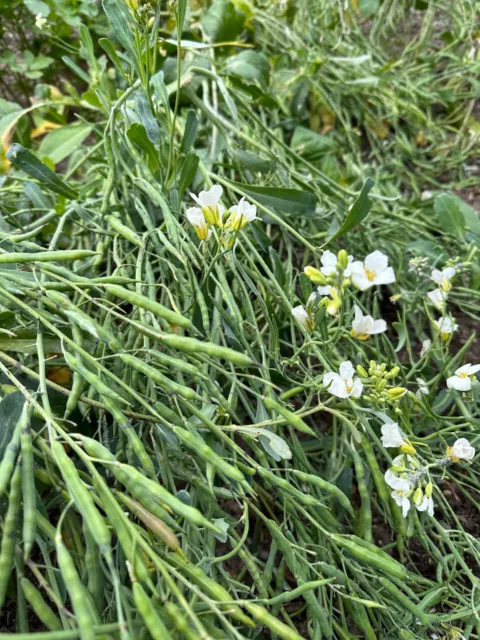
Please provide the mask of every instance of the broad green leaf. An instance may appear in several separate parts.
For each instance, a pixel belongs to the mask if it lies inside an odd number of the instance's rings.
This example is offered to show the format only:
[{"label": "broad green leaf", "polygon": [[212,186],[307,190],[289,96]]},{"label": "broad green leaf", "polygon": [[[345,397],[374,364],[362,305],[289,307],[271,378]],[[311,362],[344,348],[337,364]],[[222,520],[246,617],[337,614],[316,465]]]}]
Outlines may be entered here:
[{"label": "broad green leaf", "polygon": [[237,10],[230,0],[214,0],[211,6],[204,14],[202,20],[202,24],[206,34],[212,41],[219,42],[224,42],[233,40],[240,32],[243,28],[246,20],[246,15],[241,11]]},{"label": "broad green leaf", "polygon": [[327,240],[322,246],[322,248],[326,246],[334,240],[343,235],[362,222],[368,214],[372,206],[372,202],[368,197],[368,193],[375,184],[372,179],[368,178],[365,183],[360,194],[351,209],[343,223],[336,233]]},{"label": "broad green leaf", "polygon": [[38,150],[38,154],[42,157],[47,156],[56,165],[67,157],[80,146],[92,131],[92,127],[87,124],[72,124],[55,130],[45,136]]},{"label": "broad green leaf", "polygon": [[41,14],[43,17],[47,17],[50,13],[51,10],[48,4],[42,0],[24,0],[24,3],[31,13],[35,15]]},{"label": "broad green leaf", "polygon": [[187,114],[185,125],[184,132],[180,148],[183,153],[188,153],[192,147],[195,142],[198,124],[198,120],[196,114],[193,110],[189,110]]},{"label": "broad green leaf", "polygon": [[24,395],[19,391],[6,395],[0,402],[0,461],[2,460],[6,449],[12,438],[15,427],[20,417],[25,401]]},{"label": "broad green leaf", "polygon": [[184,192],[193,180],[197,171],[198,166],[199,162],[199,157],[195,153],[191,152],[186,156],[183,164],[180,176],[178,194],[180,200],[183,196]]},{"label": "broad green leaf", "polygon": [[274,161],[265,159],[257,155],[239,149],[233,151],[233,156],[240,166],[253,172],[257,172],[265,174],[275,169],[276,164]]},{"label": "broad green leaf", "polygon": [[325,156],[325,154],[332,151],[336,146],[333,140],[327,136],[321,135],[309,129],[300,126],[295,128],[291,143],[291,149],[301,156],[311,161],[315,161]]},{"label": "broad green leaf", "polygon": [[132,123],[127,130],[127,137],[131,140],[146,154],[148,161],[148,165],[151,171],[154,172],[158,169],[160,165],[159,156],[157,151],[152,143],[148,138],[144,125],[139,123]]},{"label": "broad green leaf", "polygon": [[227,534],[230,524],[223,518],[213,518],[213,523],[217,528],[221,530],[222,533],[214,533],[215,538],[226,544],[227,540]]},{"label": "broad green leaf", "polygon": [[459,206],[459,199],[452,195],[447,193],[443,193],[436,196],[434,200],[434,211],[438,221],[441,226],[443,231],[450,234],[463,237],[465,228],[465,221],[464,216]]},{"label": "broad green leaf", "polygon": [[131,20],[127,6],[124,0],[103,0],[103,7],[112,28],[112,30],[115,36],[125,49],[133,58],[136,58],[136,54],[133,36],[130,26],[130,20]]},{"label": "broad green leaf", "polygon": [[19,144],[15,143],[10,148],[7,153],[7,158],[12,164],[43,184],[51,190],[69,199],[77,199],[79,194],[75,191],[64,182],[50,169],[32,153]]},{"label": "broad green leaf", "polygon": [[153,76],[152,75],[151,82],[154,90],[154,94],[158,104],[162,104],[164,108],[167,113],[171,112],[170,111],[169,100],[169,96],[167,88],[165,84],[163,71],[160,71]]},{"label": "broad green leaf", "polygon": [[266,206],[274,209],[280,212],[300,216],[309,216],[314,214],[316,205],[316,197],[310,192],[278,187],[262,187],[228,181],[233,186],[238,188],[248,198],[253,199]]},{"label": "broad green leaf", "polygon": [[136,110],[145,128],[149,140],[155,145],[159,145],[161,140],[161,133],[160,128],[153,114],[147,98],[142,91],[136,91],[135,98]]},{"label": "broad green leaf", "polygon": [[103,50],[105,51],[117,69],[121,74],[127,81],[127,76],[123,68],[123,66],[119,56],[114,46],[111,41],[107,38],[100,38],[98,41]]},{"label": "broad green leaf", "polygon": [[270,73],[270,66],[267,58],[263,55],[254,51],[244,51],[228,60],[224,71],[226,75],[230,74],[238,76],[244,81],[256,83],[265,91],[269,83]]},{"label": "broad green leaf", "polygon": [[253,429],[248,431],[258,436],[259,440],[266,451],[277,461],[284,460],[288,460],[292,458],[292,453],[286,441],[282,438],[269,430],[261,428],[251,428]]}]

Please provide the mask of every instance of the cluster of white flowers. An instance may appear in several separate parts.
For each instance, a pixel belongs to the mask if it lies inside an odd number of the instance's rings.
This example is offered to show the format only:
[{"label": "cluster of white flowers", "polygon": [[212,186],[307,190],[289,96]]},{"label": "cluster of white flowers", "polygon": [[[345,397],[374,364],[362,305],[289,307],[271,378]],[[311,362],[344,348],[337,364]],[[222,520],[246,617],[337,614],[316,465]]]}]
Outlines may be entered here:
[{"label": "cluster of white flowers", "polygon": [[35,20],[35,25],[38,29],[42,30],[43,28],[47,23],[47,19],[40,13],[36,15]]},{"label": "cluster of white flowers", "polygon": [[[401,507],[403,516],[407,517],[412,502],[418,511],[426,511],[429,515],[434,516],[433,484],[428,477],[428,468],[422,464],[418,458],[414,456],[415,450],[406,438],[396,423],[382,426],[382,442],[385,447],[398,447],[403,453],[394,458],[392,465],[385,473],[385,482],[392,490],[391,496],[398,506]],[[475,450],[465,437],[456,440],[452,446],[447,447],[445,458],[438,460],[435,464],[443,466],[453,463],[457,463],[463,460],[470,461],[475,457]],[[414,452],[408,450],[410,446]]]},{"label": "cluster of white flowers", "polygon": [[210,238],[212,231],[208,226],[216,226],[223,230],[236,231],[243,228],[250,222],[257,219],[257,206],[250,204],[243,196],[238,204],[231,207],[227,210],[224,205],[220,202],[223,192],[223,188],[219,185],[214,185],[207,191],[201,191],[198,196],[192,193],[190,195],[199,206],[188,208],[186,214],[188,221],[193,225],[200,240],[205,241]]}]

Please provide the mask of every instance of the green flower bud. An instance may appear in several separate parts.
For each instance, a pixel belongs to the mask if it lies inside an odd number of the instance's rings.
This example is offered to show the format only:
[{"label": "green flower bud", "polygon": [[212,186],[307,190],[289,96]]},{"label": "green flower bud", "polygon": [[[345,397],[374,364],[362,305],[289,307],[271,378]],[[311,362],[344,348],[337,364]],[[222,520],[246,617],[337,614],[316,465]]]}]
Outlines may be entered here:
[{"label": "green flower bud", "polygon": [[407,390],[403,387],[393,387],[386,392],[391,400],[399,400],[402,396],[406,394]]},{"label": "green flower bud", "polygon": [[398,375],[400,371],[400,367],[398,366],[396,366],[390,370],[386,375],[386,379],[392,379],[396,377]]},{"label": "green flower bud", "polygon": [[359,376],[363,378],[368,378],[368,375],[366,371],[361,365],[357,365],[356,369]]},{"label": "green flower bud", "polygon": [[343,249],[341,250],[340,250],[337,256],[338,263],[341,269],[344,270],[347,268],[348,264],[348,256],[347,252]]},{"label": "green flower bud", "polygon": [[430,482],[426,485],[425,490],[425,494],[429,499],[432,495],[433,491],[433,484]]},{"label": "green flower bud", "polygon": [[419,486],[414,493],[413,497],[413,501],[416,506],[417,504],[417,506],[421,504],[423,500],[423,492],[421,488]]},{"label": "green flower bud", "polygon": [[308,266],[304,268],[305,275],[315,284],[323,286],[327,284],[327,280],[325,276],[321,272],[321,271],[312,266]]}]

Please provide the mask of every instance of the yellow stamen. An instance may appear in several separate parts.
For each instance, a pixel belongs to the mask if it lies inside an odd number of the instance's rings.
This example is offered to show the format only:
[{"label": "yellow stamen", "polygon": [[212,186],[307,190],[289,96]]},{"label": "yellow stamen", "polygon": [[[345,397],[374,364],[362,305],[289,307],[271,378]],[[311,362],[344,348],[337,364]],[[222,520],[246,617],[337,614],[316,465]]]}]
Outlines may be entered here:
[{"label": "yellow stamen", "polygon": [[353,386],[351,385],[347,382],[345,382],[345,386],[347,393],[351,393],[353,389]]},{"label": "yellow stamen", "polygon": [[461,373],[457,374],[459,378],[463,378],[464,379],[469,377],[467,373],[465,372],[459,372]]},{"label": "yellow stamen", "polygon": [[374,280],[376,276],[376,272],[374,271],[365,269],[365,274],[367,278],[369,281],[373,281]]},{"label": "yellow stamen", "polygon": [[219,224],[219,212],[218,207],[214,206],[216,207],[202,207],[202,211],[205,218],[206,222],[210,224],[215,225]]}]

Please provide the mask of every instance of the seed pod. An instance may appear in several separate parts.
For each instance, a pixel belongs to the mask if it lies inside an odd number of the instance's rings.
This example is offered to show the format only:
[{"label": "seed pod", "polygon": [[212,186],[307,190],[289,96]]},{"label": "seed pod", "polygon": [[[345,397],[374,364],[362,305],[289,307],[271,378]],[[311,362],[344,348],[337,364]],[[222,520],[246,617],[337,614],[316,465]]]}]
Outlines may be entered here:
[{"label": "seed pod", "polygon": [[119,354],[122,361],[131,366],[141,373],[161,386],[166,393],[175,393],[187,399],[199,399],[200,397],[194,390],[178,383],[170,379],[157,370],[138,358],[128,354]]},{"label": "seed pod", "polygon": [[23,530],[24,558],[27,559],[35,541],[36,529],[36,495],[34,469],[33,449],[30,426],[30,420],[23,425],[20,437],[22,458],[22,485],[23,507]]},{"label": "seed pod", "polygon": [[26,578],[22,577],[20,581],[23,593],[39,619],[50,631],[56,631],[62,629],[61,621],[44,599],[39,590]]},{"label": "seed pod", "polygon": [[351,555],[361,562],[368,565],[375,567],[387,574],[402,580],[406,580],[408,576],[408,572],[404,566],[374,545],[354,536],[345,536],[334,534],[329,534],[330,539],[343,548]]},{"label": "seed pod", "polygon": [[135,605],[139,611],[153,640],[170,640],[172,637],[169,632],[160,616],[158,614],[152,602],[140,584],[136,581],[134,581],[132,587]]},{"label": "seed pod", "polygon": [[191,321],[180,314],[147,297],[125,288],[117,285],[105,285],[105,288],[108,293],[122,299],[139,308],[149,311],[154,315],[159,317],[174,325],[189,329],[193,326]]},{"label": "seed pod", "polygon": [[95,256],[96,252],[88,250],[59,250],[57,251],[47,251],[35,253],[4,253],[0,255],[0,264],[40,262],[71,261],[79,260],[85,258]]},{"label": "seed pod", "polygon": [[52,451],[67,487],[70,494],[101,551],[104,553],[110,549],[111,539],[110,532],[96,506],[91,495],[81,480],[75,465],[66,453],[61,443],[56,439],[52,444]]},{"label": "seed pod", "polygon": [[159,338],[162,343],[172,348],[188,353],[203,353],[213,358],[224,359],[235,364],[245,367],[254,364],[249,356],[243,353],[234,350],[227,347],[223,347],[209,342],[203,342],[194,338],[179,336],[172,334],[162,334]]},{"label": "seed pod", "polygon": [[118,339],[99,323],[73,304],[67,296],[59,292],[51,290],[46,291],[47,298],[54,302],[59,309],[65,312],[69,319],[73,322],[79,325],[81,329],[88,332],[95,338],[106,344],[114,351],[122,350],[122,346]]},{"label": "seed pod", "polygon": [[173,431],[182,442],[192,449],[202,458],[227,476],[240,483],[249,491],[250,487],[246,481],[244,476],[241,470],[227,462],[210,447],[206,444],[202,438],[184,429],[177,427],[173,427]]},{"label": "seed pod", "polygon": [[161,503],[166,505],[171,508],[174,513],[184,518],[189,522],[198,526],[202,526],[218,533],[220,532],[216,526],[202,514],[199,510],[184,503],[159,484],[145,477],[136,469],[130,465],[120,464],[118,468],[123,471],[130,481],[139,485],[151,493],[151,495]]},{"label": "seed pod", "polygon": [[392,595],[396,603],[400,605],[404,609],[411,612],[423,625],[428,626],[436,616],[425,613],[420,606],[416,604],[408,597],[399,590],[391,581],[384,577],[380,577],[379,580],[380,584]]},{"label": "seed pod", "polygon": [[56,540],[56,547],[58,564],[68,592],[80,631],[81,640],[95,640],[94,620],[91,614],[86,595],[88,593],[81,581],[73,560],[70,554],[57,531]]},{"label": "seed pod", "polygon": [[352,514],[354,513],[351,503],[347,497],[336,485],[332,484],[316,475],[306,473],[296,470],[291,470],[292,473],[305,483],[310,484],[330,494],[336,498],[342,506]]},{"label": "seed pod", "polygon": [[[177,568],[195,584],[199,587],[211,598],[219,603],[232,601],[232,597],[228,591],[221,585],[211,578],[207,576],[201,568],[190,563],[173,554],[168,554],[167,557],[168,562]],[[243,624],[252,628],[256,626],[251,619],[236,605],[226,604],[224,605],[220,604],[220,608],[228,615],[237,620]]]},{"label": "seed pod", "polygon": [[304,493],[295,488],[286,479],[278,477],[273,473],[262,467],[257,468],[258,473],[271,484],[297,499],[303,504],[307,506],[321,506],[321,503],[313,496]]},{"label": "seed pod", "polygon": [[0,495],[6,491],[9,482],[12,475],[19,450],[21,433],[25,426],[30,423],[30,413],[31,409],[28,402],[25,402],[21,415],[16,425],[10,442],[6,448],[4,454],[2,461],[0,463]]},{"label": "seed pod", "polygon": [[112,215],[106,215],[105,219],[115,231],[116,231],[125,239],[139,247],[144,249],[144,244],[140,236],[125,225]]},{"label": "seed pod", "polygon": [[263,401],[266,408],[274,411],[281,415],[290,425],[299,431],[315,437],[316,435],[314,431],[298,416],[294,413],[288,410],[274,400],[270,398],[266,397]]},{"label": "seed pod", "polygon": [[261,624],[268,627],[272,633],[277,635],[284,640],[302,640],[302,637],[293,629],[282,622],[277,618],[268,613],[268,611],[261,606],[253,603],[246,602],[244,606],[251,615]]},{"label": "seed pod", "polygon": [[123,397],[117,393],[101,380],[101,379],[97,374],[90,371],[83,363],[80,358],[68,352],[64,348],[63,353],[64,357],[67,364],[70,368],[81,375],[82,379],[85,379],[98,393],[120,403],[131,404]]},{"label": "seed pod", "polygon": [[12,478],[10,490],[8,498],[8,507],[3,527],[3,534],[1,542],[0,555],[0,609],[2,608],[5,600],[6,592],[11,572],[13,566],[17,521],[20,509],[21,481],[21,465],[19,464],[16,468]]}]

